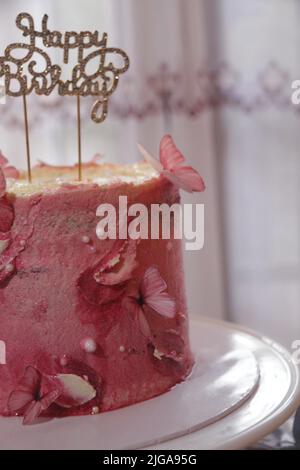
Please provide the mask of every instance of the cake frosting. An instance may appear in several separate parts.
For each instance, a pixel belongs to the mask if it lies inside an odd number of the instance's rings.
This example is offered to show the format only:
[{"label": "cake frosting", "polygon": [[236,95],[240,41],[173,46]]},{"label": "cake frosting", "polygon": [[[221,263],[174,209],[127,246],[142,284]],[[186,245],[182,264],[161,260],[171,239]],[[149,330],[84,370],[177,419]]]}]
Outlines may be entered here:
[{"label": "cake frosting", "polygon": [[70,415],[93,414],[133,404],[159,395],[187,377],[193,364],[193,358],[190,350],[181,245],[181,240],[147,239],[98,239],[96,232],[98,222],[97,209],[101,204],[109,203],[118,209],[120,195],[128,197],[128,204],[172,204],[180,202],[179,189],[171,178],[144,162],[132,165],[113,165],[94,162],[84,165],[84,181],[76,181],[77,167],[52,167],[42,164],[33,169],[31,184],[1,157],[0,162],[0,339],[6,346],[6,364],[0,365],[0,415],[7,416],[23,415],[25,424],[31,423],[39,416],[61,417]]},{"label": "cake frosting", "polygon": [[[98,205],[107,202],[118,207],[118,195],[127,195],[129,203],[158,204],[179,202],[178,189],[167,180],[159,176],[149,165],[143,163],[130,166],[98,165],[92,164],[85,168],[85,182],[75,182],[76,169],[50,168],[42,165],[33,171],[33,185],[22,178],[18,180],[7,179],[6,190],[1,202],[1,215],[0,270],[0,335],[6,346],[6,364],[0,366],[0,414],[5,415],[24,414],[33,403],[39,403],[39,415],[60,416],[94,413],[129,405],[161,394],[186,377],[193,363],[188,340],[187,316],[182,265],[181,244],[179,240],[143,240],[137,241],[99,240],[96,235],[97,218],[96,212]],[[140,288],[146,272],[150,276],[159,276],[165,284],[165,292],[176,305],[175,313],[169,317],[159,314],[148,303],[141,304]],[[95,279],[95,273],[101,272],[101,264],[117,257],[125,263],[129,257],[134,258],[134,267],[127,280],[111,285],[103,285]],[[65,400],[61,400],[63,386],[70,388]],[[41,405],[43,397],[49,398],[50,406]],[[85,387],[83,398],[79,401],[80,390]],[[117,262],[110,273],[119,270]]]}]

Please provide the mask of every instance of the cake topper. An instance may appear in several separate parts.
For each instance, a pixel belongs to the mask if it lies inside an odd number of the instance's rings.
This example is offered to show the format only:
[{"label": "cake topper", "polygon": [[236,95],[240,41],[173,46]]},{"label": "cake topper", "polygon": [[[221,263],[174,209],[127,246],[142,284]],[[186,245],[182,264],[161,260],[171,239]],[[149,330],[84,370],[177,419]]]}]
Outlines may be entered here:
[{"label": "cake topper", "polygon": [[[0,77],[4,77],[6,95],[13,97],[23,97],[23,103],[28,175],[29,182],[31,178],[30,149],[27,101],[27,96],[34,92],[38,95],[48,96],[55,90],[62,96],[76,96],[77,102],[78,171],[79,180],[82,180],[81,137],[81,97],[93,96],[97,98],[91,109],[91,118],[96,123],[102,123],[106,118],[108,113],[109,99],[118,86],[120,74],[125,73],[129,67],[129,59],[126,53],[121,49],[107,46],[108,35],[104,32],[101,37],[99,32],[84,31],[79,33],[73,31],[69,32],[51,31],[48,27],[48,15],[43,15],[41,31],[36,30],[32,16],[28,13],[20,13],[16,19],[16,25],[21,30],[24,37],[28,39],[28,43],[13,43],[7,46],[2,57],[0,55]],[[53,62],[45,49],[56,48],[63,50],[63,64],[69,64],[70,56],[73,51],[77,52],[77,62],[72,68],[70,77],[66,81],[62,77],[62,66]],[[118,58],[119,65],[115,65],[113,59]],[[37,46],[37,39],[42,43]]]}]

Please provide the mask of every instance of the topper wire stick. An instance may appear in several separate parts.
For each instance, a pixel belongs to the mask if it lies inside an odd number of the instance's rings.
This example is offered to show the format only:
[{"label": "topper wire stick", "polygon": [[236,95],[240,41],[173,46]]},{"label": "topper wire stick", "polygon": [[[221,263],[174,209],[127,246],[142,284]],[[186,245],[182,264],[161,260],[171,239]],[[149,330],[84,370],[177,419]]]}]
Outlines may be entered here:
[{"label": "topper wire stick", "polygon": [[23,97],[23,102],[24,120],[25,132],[26,140],[26,144],[27,164],[28,180],[30,183],[32,182],[31,165],[30,150],[29,133],[28,117],[27,104],[26,94],[24,92]]},{"label": "topper wire stick", "polygon": [[78,178],[80,182],[82,179],[82,163],[81,144],[81,109],[80,96],[81,95],[77,94],[77,129],[78,149]]}]

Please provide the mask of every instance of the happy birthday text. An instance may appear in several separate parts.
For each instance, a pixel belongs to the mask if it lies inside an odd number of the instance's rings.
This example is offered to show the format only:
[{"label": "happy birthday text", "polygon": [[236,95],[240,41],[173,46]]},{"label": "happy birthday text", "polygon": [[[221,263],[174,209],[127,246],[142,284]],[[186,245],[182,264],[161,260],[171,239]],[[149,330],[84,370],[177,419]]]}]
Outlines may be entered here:
[{"label": "happy birthday text", "polygon": [[[126,53],[118,48],[107,47],[107,33],[100,35],[98,31],[93,32],[85,31],[78,33],[73,31],[69,32],[51,31],[48,26],[48,16],[44,14],[40,31],[36,29],[31,15],[27,13],[21,13],[17,16],[16,24],[25,38],[29,38],[29,43],[14,43],[7,46],[4,52],[4,56],[0,57],[0,77],[5,76],[5,91],[8,96],[18,97],[24,95],[28,95],[34,92],[39,95],[49,95],[56,89],[61,96],[95,96],[99,97],[92,109],[92,119],[96,122],[101,122],[105,119],[108,109],[108,100],[117,87],[120,75],[126,72],[129,66],[129,59]],[[58,64],[53,64],[47,52],[48,48],[60,48],[63,52],[63,63],[68,65],[70,58],[70,51],[77,51],[77,62],[71,70],[71,77],[67,80],[62,80],[62,67]],[[42,44],[45,50],[37,45],[38,39]],[[115,64],[116,58],[121,65]],[[84,53],[91,49],[90,53]]]}]

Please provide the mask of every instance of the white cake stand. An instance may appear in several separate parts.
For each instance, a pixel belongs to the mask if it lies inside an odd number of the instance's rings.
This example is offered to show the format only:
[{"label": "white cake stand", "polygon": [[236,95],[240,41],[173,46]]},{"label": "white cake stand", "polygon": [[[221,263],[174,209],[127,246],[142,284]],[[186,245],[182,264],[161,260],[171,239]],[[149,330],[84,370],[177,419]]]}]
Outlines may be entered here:
[{"label": "white cake stand", "polygon": [[240,449],[251,445],[274,430],[290,417],[300,403],[300,387],[299,372],[288,353],[277,344],[250,331],[232,324],[202,318],[191,323],[191,339],[196,358],[196,363],[192,374],[184,383],[177,386],[168,393],[142,403],[111,412],[92,416],[58,419],[48,421],[42,420],[37,425],[25,427],[21,425],[19,418],[0,418],[0,449],[142,449]]}]

